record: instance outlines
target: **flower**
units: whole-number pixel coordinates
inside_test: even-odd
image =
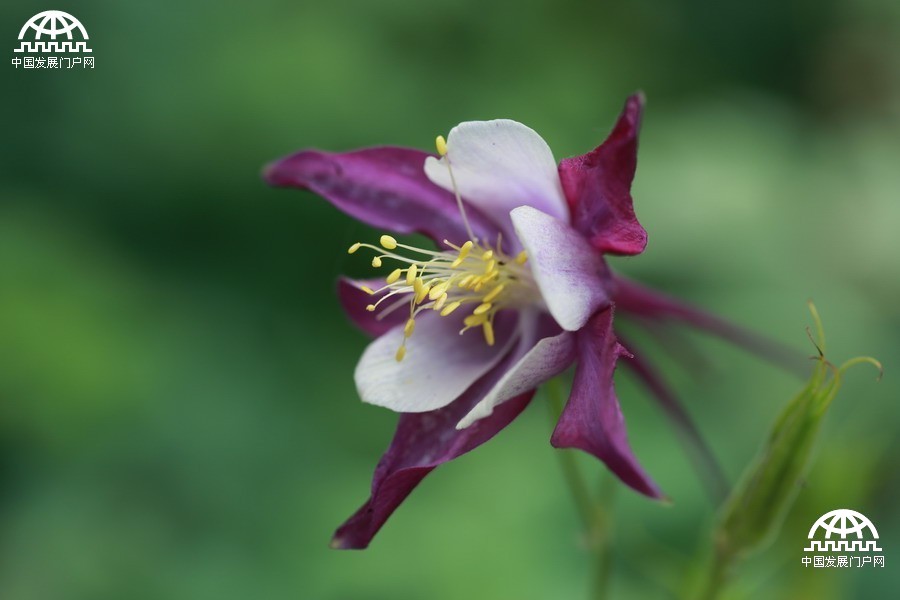
[[[348,252],[373,251],[372,266],[389,272],[383,279],[339,282],[339,298],[353,323],[376,338],[364,351],[354,375],[361,400],[401,413],[394,439],[375,470],[370,499],[334,534],[333,547],[364,549],[394,510],[432,469],[484,443],[511,422],[529,402],[539,385],[576,364],[571,393],[550,440],[555,448],[577,448],[596,456],[629,487],[652,498],[662,498],[660,489],[639,464],[629,444],[612,377],[620,356],[632,358],[630,366],[703,453],[705,449],[686,413],[650,364],[621,345],[613,328],[614,311],[638,315],[651,327],[669,319],[681,320],[765,353],[771,350],[764,342],[722,321],[611,273],[604,255],[637,255],[644,250],[648,236],[634,214],[630,189],[636,166],[637,138],[644,102],[641,94],[631,96],[609,137],[592,152],[556,163],[546,142],[532,129],[512,120],[464,122],[436,141],[438,155],[397,147],[377,147],[339,154],[308,150],[280,159],[265,169],[265,178],[273,185],[308,189],[320,195],[347,214],[374,227],[400,234],[421,233],[435,241],[438,251],[402,244],[386,233],[377,244],[353,243]]]

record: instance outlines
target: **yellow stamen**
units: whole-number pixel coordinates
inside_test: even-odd
[[[488,303],[492,302],[495,299],[501,294],[505,287],[504,283],[497,286],[483,298],[483,302]]]
[[[421,304],[428,295],[431,289],[431,285],[422,285],[420,290],[416,294],[414,300],[416,304]],[[421,281],[420,279],[415,281]]]
[[[385,280],[388,285],[392,284],[399,280],[401,273],[401,269],[398,268],[391,272]]]
[[[527,251],[523,250],[516,256],[515,261],[515,262],[520,265],[524,265],[528,258]]]
[[[433,310],[438,311],[443,307],[448,297],[447,293],[444,293],[436,300],[433,306]]]
[[[404,360],[407,350],[406,340],[412,337],[416,328],[416,316],[427,307],[445,318],[465,304],[462,334],[472,328],[481,327],[487,344],[494,344],[493,320],[498,311],[510,308],[517,309],[530,305],[540,299],[531,273],[504,253],[499,237],[495,245],[481,244],[473,237],[458,246],[444,239],[445,250],[434,251],[401,244],[389,234],[380,237],[380,246],[366,243],[355,243],[347,251],[354,254],[359,248],[367,248],[375,255],[371,260],[372,266],[376,268],[386,265],[386,260],[398,261],[401,266],[390,265],[390,272],[376,291],[359,283],[354,284],[365,293],[379,297],[365,307],[368,312],[376,312],[385,304],[380,318],[408,303],[410,312],[403,328],[403,341],[395,355],[397,361]],[[400,248],[412,252],[413,256],[395,250]],[[521,263],[525,256],[522,252],[517,259]]]
[[[486,302],[478,306],[472,313],[476,315],[481,315],[487,312],[492,307],[492,303]]]
[[[487,322],[487,316],[482,314],[476,315],[473,314],[466,317],[463,322],[465,326],[472,327],[477,326]]]
[[[469,254],[471,250],[474,245],[472,241],[466,241],[463,245],[459,250],[459,254],[456,260],[451,263],[451,268],[456,268],[461,265],[466,258]]]
[[[438,135],[435,140],[436,150],[440,156],[445,156],[447,153],[447,145],[444,136]]]
[[[494,346],[495,340],[493,327],[491,321],[488,321],[483,324],[483,332],[486,343],[490,346]]]
[[[440,313],[441,316],[446,316],[450,314],[454,311],[461,305],[461,301],[455,301],[443,308],[443,309]]]
[[[447,291],[450,286],[450,282],[443,282],[433,287],[430,291],[428,295],[430,300],[436,300],[438,297],[447,292]]]

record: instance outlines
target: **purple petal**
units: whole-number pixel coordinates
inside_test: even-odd
[[[624,361],[625,367],[632,371],[650,392],[680,433],[698,472],[705,483],[713,500],[718,504],[726,498],[730,488],[728,481],[721,467],[682,403],[656,368],[640,354],[632,343],[619,338],[633,353],[631,358]]]
[[[530,206],[522,206],[513,210],[510,215],[517,235],[528,254],[528,264],[549,311],[563,329],[573,331],[579,330],[598,309],[609,305],[611,278],[602,255],[589,245],[583,236],[567,224]]]
[[[519,357],[517,353],[512,353],[496,368],[474,384],[459,398],[444,408],[425,413],[402,414],[393,441],[376,468],[372,483],[370,499],[337,530],[332,541],[332,547],[344,549],[361,549],[366,547],[388,518],[423,478],[435,468],[475,448],[490,439],[513,420],[525,407],[533,395],[533,391],[522,394],[498,406],[492,415],[463,430],[457,430],[456,425],[497,382],[503,374]]]
[[[366,306],[375,302],[384,295],[386,291],[371,295],[362,290],[360,286],[365,286],[376,291],[384,285],[384,279],[356,280],[341,277],[338,282],[338,297],[341,304],[348,317],[359,329],[373,337],[380,336],[396,326],[405,322],[409,315],[408,307],[401,307],[384,316],[382,310],[371,312],[366,310]]]
[[[276,161],[265,169],[264,176],[270,185],[308,189],[324,197],[343,212],[374,227],[401,233],[423,233],[439,244],[444,239],[460,244],[468,239],[454,196],[430,181],[425,175],[424,164],[428,154],[418,150],[394,147],[379,147],[338,154],[312,150],[302,151]],[[499,229],[474,208],[468,208],[467,215],[474,232],[485,239],[495,239]]]
[[[738,326],[732,324],[725,320],[683,303],[673,298],[619,276],[615,276],[615,284],[614,301],[621,312],[652,320],[661,320],[670,319],[684,322],[729,341],[762,358],[798,374],[804,374],[808,369],[808,361],[801,353]]]
[[[605,253],[632,255],[641,253],[647,244],[647,235],[634,213],[630,188],[636,170],[637,154],[637,141],[644,101],[643,94],[636,94],[629,97],[615,127],[606,140],[594,150],[584,155],[563,160],[558,167],[562,184],[572,215],[572,225],[588,238],[594,247]]]
[[[551,438],[551,444],[558,448],[578,448],[597,457],[626,484],[641,493],[654,498],[662,498],[660,490],[640,466],[628,443],[624,419],[614,388],[613,376],[618,357],[630,355],[617,341],[612,329],[613,307],[596,314],[577,335],[577,347],[578,361],[571,393]]]

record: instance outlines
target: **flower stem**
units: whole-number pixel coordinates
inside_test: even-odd
[[[561,470],[584,528],[584,537],[587,548],[594,558],[594,573],[591,596],[592,600],[602,600],[607,598],[608,585],[612,574],[612,556],[609,548],[611,517],[610,507],[616,489],[615,482],[609,477],[602,478],[600,491],[596,498],[592,494],[589,486],[578,465],[575,452],[571,450],[558,450],[557,454]],[[545,386],[549,400],[550,414],[554,425],[562,412],[565,402],[562,382],[557,378],[548,382]]]
[[[734,567],[735,559],[733,553],[723,548],[717,547],[713,555],[707,578],[704,584],[703,591],[699,597],[703,600],[716,600],[724,590],[729,580]]]

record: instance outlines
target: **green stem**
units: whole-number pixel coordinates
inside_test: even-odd
[[[585,531],[585,538],[588,549],[594,557],[595,566],[591,596],[592,600],[602,600],[606,598],[612,571],[612,556],[609,548],[611,515],[605,507],[611,504],[615,491],[615,482],[609,477],[603,477],[599,498],[593,498],[588,484],[577,464],[576,455],[572,450],[561,450],[556,453],[564,478],[569,489]],[[545,385],[554,424],[561,414],[564,407],[563,383],[558,379],[553,379]]]
[[[612,527],[612,515],[613,503],[618,486],[615,479],[607,474],[604,474],[601,480],[600,489],[598,500],[595,504],[595,510],[593,527],[589,534],[593,545],[596,563],[596,568],[594,580],[594,598],[599,599],[608,597],[608,586],[612,576],[613,560],[613,555],[611,551]]]
[[[699,597],[703,600],[716,600],[724,590],[729,580],[734,567],[735,559],[734,554],[721,547],[715,549],[712,561],[702,593]]]

